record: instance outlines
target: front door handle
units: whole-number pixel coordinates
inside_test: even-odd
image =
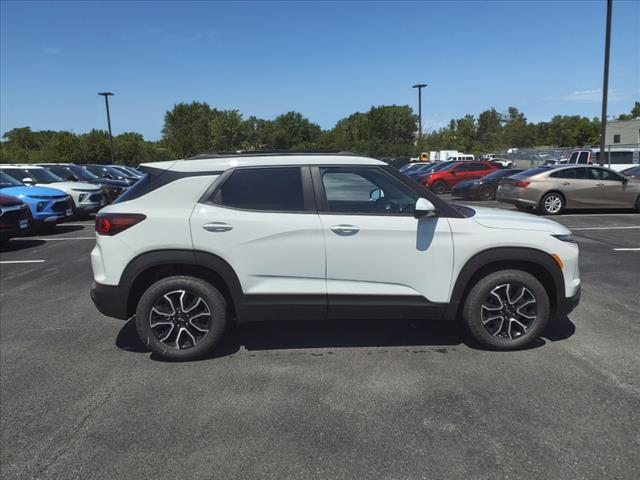
[[[357,234],[359,232],[359,228],[356,227],[352,225],[336,225],[331,227],[331,230],[338,235],[343,236],[349,236]]]
[[[560,185],[567,186],[565,185],[570,185],[570,182],[564,182]]]
[[[232,226],[222,222],[212,222],[203,225],[202,228],[207,231],[212,232],[224,232],[232,230],[233,228]]]
[[[600,186],[605,186],[605,184],[601,183],[597,183],[596,186],[602,187]]]

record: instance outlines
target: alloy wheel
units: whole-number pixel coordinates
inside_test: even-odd
[[[168,292],[157,299],[149,313],[149,326],[159,342],[171,348],[180,350],[194,347],[202,341],[210,331],[212,319],[211,310],[202,297],[190,291],[182,289]]]
[[[547,212],[551,214],[558,213],[562,208],[562,198],[558,195],[554,194],[550,194],[545,197],[544,202],[544,207]]]
[[[512,283],[506,283],[497,286],[491,290],[481,307],[482,324],[487,332],[494,337],[506,340],[513,340],[527,333],[533,325],[537,316],[537,301],[533,293],[523,285]]]
[[[479,195],[482,200],[491,200],[493,197],[493,191],[491,187],[485,186],[480,188]]]

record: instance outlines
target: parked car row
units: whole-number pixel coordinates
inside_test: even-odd
[[[49,164],[10,164],[0,165],[0,238],[4,241],[12,237],[75,218],[82,218],[98,211],[104,206],[113,202],[143,175],[134,169],[97,165],[79,165],[68,163],[51,163]]]
[[[450,190],[453,196],[469,199],[492,200],[513,204],[519,209],[526,210],[536,209],[545,214],[552,215],[561,213],[564,209],[631,208],[640,210],[640,166],[636,165],[618,172],[611,169],[589,164],[549,165],[528,169],[503,168],[499,163],[486,161],[469,161],[459,162],[452,161],[433,164],[412,164],[404,166],[400,171],[431,189],[436,195]]]

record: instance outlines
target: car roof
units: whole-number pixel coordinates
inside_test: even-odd
[[[309,165],[387,165],[386,162],[349,153],[334,154],[330,153],[274,154],[269,153],[257,154],[239,153],[241,154],[206,154],[195,157],[179,160],[145,163],[139,166],[145,170],[168,170],[180,172],[221,172],[231,168],[252,166]]]
[[[2,164],[4,165],[0,165],[0,168],[6,168],[4,167],[11,168],[32,168],[41,169],[45,168],[34,164]]]

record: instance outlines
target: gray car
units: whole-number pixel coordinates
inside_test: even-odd
[[[530,169],[501,181],[496,194],[497,201],[514,204],[518,208],[524,210],[538,208],[543,214],[554,215],[559,214],[565,209],[634,208],[640,212],[640,183],[629,179],[610,169],[594,166],[579,166],[573,165],[554,168],[542,167]]]

